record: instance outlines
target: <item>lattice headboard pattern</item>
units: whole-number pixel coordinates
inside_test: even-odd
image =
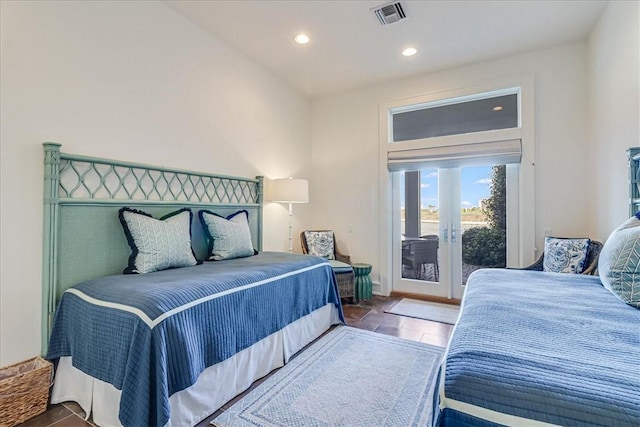
[[[192,244],[197,257],[203,260],[207,250],[206,237],[197,218],[199,209],[207,209],[225,216],[240,209],[248,210],[254,248],[262,251],[262,226],[263,184],[262,177],[248,178],[220,175],[62,153],[58,143],[44,143],[44,231],[43,254],[43,350],[46,351],[51,321],[60,295],[69,287],[82,281],[101,276],[121,273],[127,264],[130,250],[118,218],[118,211],[123,205],[143,210],[157,217],[183,207],[190,207],[195,215],[192,225]]]

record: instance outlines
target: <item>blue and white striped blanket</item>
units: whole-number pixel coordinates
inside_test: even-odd
[[[51,360],[72,355],[73,365],[85,373],[113,385],[121,391],[120,420],[125,426],[163,425],[170,419],[169,396],[192,385],[204,369],[229,357],[328,303],[334,303],[342,312],[334,275],[329,264],[320,258],[284,253],[266,252],[252,257],[215,262],[206,262],[202,265],[168,270],[140,275],[118,275],[103,277],[74,286],[63,294],[55,316],[47,357]]]
[[[624,303],[603,287],[598,277],[569,274],[497,269],[475,271],[469,278],[460,317],[452,336],[447,353],[441,407],[445,408],[441,416],[441,425],[449,426],[480,425],[536,425],[532,420],[546,424],[581,426],[640,426],[640,311]]]

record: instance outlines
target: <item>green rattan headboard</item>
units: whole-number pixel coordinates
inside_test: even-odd
[[[151,213],[155,218],[182,207],[189,207],[193,210],[192,244],[198,258],[204,259],[207,249],[206,238],[197,216],[200,209],[207,209],[225,216],[240,209],[248,210],[254,247],[262,251],[262,225],[263,185],[262,176],[255,179],[219,175],[62,153],[58,143],[44,143],[44,228],[43,251],[43,352],[46,352],[51,322],[60,296],[68,288],[82,281],[101,276],[121,273],[127,265],[130,249],[118,218],[118,210],[125,205]]]

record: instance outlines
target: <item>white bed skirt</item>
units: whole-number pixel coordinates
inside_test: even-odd
[[[337,308],[332,304],[328,304],[323,307],[298,320],[224,361],[210,367],[201,373],[196,383],[184,390],[174,393],[170,398],[171,416],[167,426],[178,426],[195,425],[213,413],[232,398],[249,388],[253,382],[285,364],[296,352],[318,337],[332,325],[340,322]],[[121,392],[110,384],[94,378],[73,367],[70,357],[62,357],[59,362],[52,391],[51,403],[55,404],[68,401],[76,401],[88,416],[93,413],[93,422],[100,426],[121,426],[118,416]]]

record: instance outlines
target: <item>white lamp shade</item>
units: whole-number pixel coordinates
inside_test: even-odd
[[[287,203],[308,203],[309,199],[308,184],[308,180],[300,179],[287,178],[283,179],[276,179],[272,181],[271,196],[271,200],[274,202]]]

